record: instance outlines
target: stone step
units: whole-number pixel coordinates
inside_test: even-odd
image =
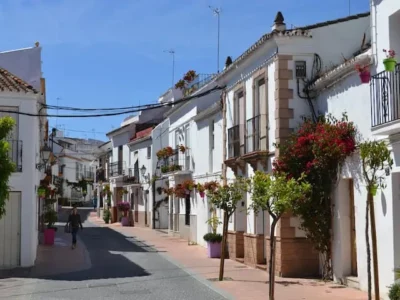
[[[264,271],[267,271],[267,265],[265,264],[258,264],[257,263],[256,268]]]
[[[349,287],[357,289],[359,289],[359,282],[358,277],[352,276],[349,276],[345,277],[345,282],[343,283]]]

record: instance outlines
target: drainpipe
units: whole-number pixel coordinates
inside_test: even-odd
[[[155,188],[155,180],[156,182],[155,178],[153,179],[152,180],[152,200],[153,204],[152,211],[153,211],[152,216],[153,229],[155,229],[155,211],[156,213],[155,205],[156,201]]]

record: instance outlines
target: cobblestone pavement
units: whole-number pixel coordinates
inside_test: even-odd
[[[0,299],[75,299],[110,299],[119,300],[125,299],[146,300],[150,299],[177,300],[230,299],[228,295],[223,296],[214,288],[199,281],[158,253],[158,251],[133,237],[127,237],[107,227],[100,227],[86,220],[84,224],[84,230],[79,233],[78,248],[74,250],[70,249],[70,236],[58,230],[56,244],[52,247],[39,246],[37,265],[31,269],[22,269],[11,272],[0,272]]]

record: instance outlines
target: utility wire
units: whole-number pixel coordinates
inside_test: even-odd
[[[113,116],[131,113],[143,111],[180,104],[181,103],[210,94],[219,90],[223,89],[223,87],[216,86],[216,87],[202,93],[197,94],[192,96],[185,97],[177,101],[157,104],[136,106],[133,106],[126,110],[121,112],[114,112],[98,114],[82,115],[74,115],[40,114],[3,110],[0,110],[0,112],[11,113],[28,116],[37,117],[48,117],[81,118],[100,117]],[[81,111],[85,111],[85,109],[75,108],[69,108],[72,110]],[[52,109],[57,109],[57,106],[52,106]],[[44,108],[48,108],[45,104]]]

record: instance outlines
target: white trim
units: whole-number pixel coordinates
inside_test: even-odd
[[[220,101],[217,101],[217,102],[205,110],[204,110],[200,112],[195,116],[193,118],[194,121],[197,122],[212,116],[216,114],[222,110],[221,107]]]
[[[315,82],[310,88],[315,91],[322,91],[330,87],[339,81],[356,72],[355,67],[357,64],[364,65],[371,65],[373,62],[373,57],[371,49],[353,58],[338,66],[332,70],[327,72],[327,73],[317,80]]]

